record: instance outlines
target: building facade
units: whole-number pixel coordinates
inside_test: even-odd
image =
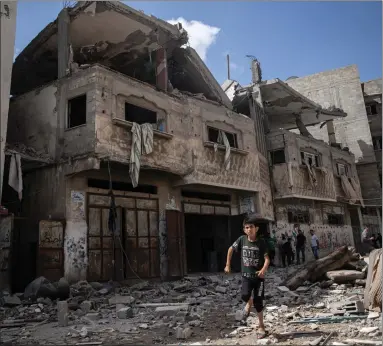
[[[377,151],[375,142],[379,141],[379,132],[381,134],[381,112],[378,111],[381,92],[381,81],[373,81],[365,83],[361,83],[358,70],[356,64],[346,67],[299,78],[288,79],[287,83],[296,90],[325,107],[335,107],[342,108],[347,114],[347,118],[340,118],[328,123],[308,127],[309,132],[317,139],[322,139],[327,143],[340,145],[341,148],[348,148],[355,158],[363,196],[364,205],[368,210],[361,210],[373,217],[376,224],[380,224],[381,212],[381,168],[379,164],[382,155]]]
[[[225,264],[227,247],[242,233],[241,221],[245,212],[256,212],[261,220],[268,222],[274,219],[266,153],[259,153],[252,119],[232,110],[231,102],[193,49],[183,47],[188,35],[182,28],[145,15],[119,3],[87,2],[61,12],[57,20],[44,29],[16,59],[13,76],[8,145],[17,149],[21,144],[41,160],[39,166],[27,166],[23,160],[23,198],[17,210],[10,202],[12,197],[3,198],[4,204],[24,221],[17,224],[20,248],[37,247],[37,266],[33,272],[54,279],[63,275],[70,281],[83,280],[127,280],[136,278],[179,277],[189,272],[220,271]],[[93,34],[101,25],[104,29],[109,22],[119,23],[125,31],[122,37],[117,25],[105,31],[102,36]],[[30,70],[27,76],[21,77],[24,70]],[[24,278],[21,286],[31,278]],[[28,223],[29,232],[23,231]]]

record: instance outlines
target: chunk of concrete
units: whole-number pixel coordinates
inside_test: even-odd
[[[178,312],[183,311],[187,311],[188,309],[188,305],[175,305],[173,306],[162,306],[158,307],[155,309],[155,313],[159,316],[173,316],[177,314]]]
[[[365,278],[365,274],[359,271],[353,270],[337,270],[335,271],[330,271],[326,273],[327,278],[334,281],[334,282],[339,284],[344,283],[352,282],[356,280],[360,280]]]
[[[69,316],[68,311],[68,305],[67,301],[59,301],[57,306],[58,316],[58,325],[61,327],[66,327],[68,324],[68,320]]]
[[[363,327],[365,328],[361,328],[360,331],[361,334],[369,334],[378,330],[380,328],[378,327]]]
[[[176,331],[176,335],[177,339],[185,339],[183,340],[190,338],[190,337],[192,334],[192,329],[187,327],[188,328],[184,328],[178,327]]]
[[[378,312],[373,311],[369,312],[369,313],[367,318],[370,319],[376,319],[380,317],[380,313]]]
[[[135,298],[131,296],[127,296],[115,295],[109,299],[109,305],[124,304],[128,305],[132,304],[135,300]]]
[[[222,286],[218,286],[215,288],[216,292],[223,293],[223,294],[227,292],[227,288]]]
[[[21,305],[21,301],[18,296],[12,295],[14,296],[4,296],[1,300],[1,304],[6,307],[9,307]]]
[[[133,309],[130,307],[126,307],[119,309],[117,312],[117,317],[120,319],[128,319],[133,317]]]
[[[99,313],[95,312],[91,312],[93,313],[87,313],[85,317],[92,321],[96,321],[100,319],[100,317]]]
[[[83,301],[80,305],[81,310],[85,313],[89,313],[92,308],[93,304],[91,301]]]

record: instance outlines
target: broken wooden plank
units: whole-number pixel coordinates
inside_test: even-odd
[[[74,345],[79,346],[86,346],[90,345],[88,346],[95,345],[101,345],[102,343],[102,341],[95,341],[91,342],[85,342],[77,343]]]
[[[321,346],[325,346],[333,335],[334,335],[334,332],[331,332],[325,339],[322,343]]]
[[[382,345],[382,341],[369,340],[361,339],[348,339],[343,341],[348,344],[362,345]]]
[[[25,323],[12,323],[7,324],[0,324],[0,329],[3,328],[18,328],[23,327],[27,324]]]
[[[142,303],[144,304],[139,304],[135,305],[135,307],[142,308],[155,307],[172,306],[184,306],[191,305],[188,303]]]
[[[322,317],[316,318],[314,317],[310,318],[306,318],[298,320],[288,322],[288,324],[299,324],[320,323],[339,323],[343,321],[352,320],[356,320],[364,318],[367,318],[367,315],[360,315],[356,316],[351,316],[331,317],[326,317],[320,318]]]

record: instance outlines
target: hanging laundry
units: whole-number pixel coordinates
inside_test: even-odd
[[[130,169],[129,171],[133,187],[137,187],[139,179],[141,155],[149,154],[153,152],[153,129],[152,124],[147,123],[140,125],[136,123],[133,123],[131,131],[132,133],[132,141],[130,161]]]
[[[10,164],[9,175],[8,184],[17,192],[18,192],[19,199],[22,200],[23,181],[22,179],[21,158],[19,154],[12,154]]]
[[[133,123],[131,131],[132,133],[132,143],[131,148],[130,165],[130,169],[129,171],[133,187],[137,187],[139,178],[140,166],[141,150],[142,146],[141,127],[137,123]]]
[[[306,158],[304,162],[308,170],[310,183],[313,187],[316,187],[317,185],[317,180],[316,176],[315,171],[312,166],[311,166]]]
[[[231,151],[230,144],[226,135],[225,132],[220,130],[219,132],[218,139],[218,143],[222,143],[225,147],[224,166],[225,170],[229,170],[230,169],[231,159]]]

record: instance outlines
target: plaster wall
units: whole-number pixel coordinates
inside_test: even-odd
[[[272,227],[272,231],[279,240],[282,234],[286,234],[293,237],[294,223],[289,223],[288,220],[287,212],[291,210],[309,210],[310,216],[311,224],[299,224],[300,228],[306,237],[306,246],[305,250],[306,260],[314,259],[310,243],[311,237],[309,232],[312,228],[319,239],[320,246],[319,255],[323,257],[343,245],[354,246],[354,241],[352,228],[350,224],[349,214],[345,205],[343,204],[314,202],[316,203],[306,203],[301,200],[296,200],[293,202],[276,202],[276,215],[277,221]],[[328,224],[328,213],[344,214],[345,224],[340,226]],[[293,242],[293,248],[295,252],[295,239]]]

